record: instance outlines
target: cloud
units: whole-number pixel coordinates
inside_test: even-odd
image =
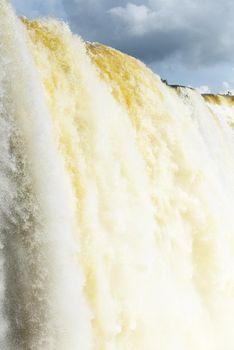
[[[63,8],[63,5],[62,0],[45,0],[47,1],[39,0],[11,0],[11,2],[16,11],[19,15],[23,15],[28,17],[30,18],[34,18],[42,16],[52,16],[64,19],[66,19],[66,14]]]
[[[195,89],[198,91],[198,92],[202,94],[209,93],[211,92],[209,86],[205,85],[203,85]]]
[[[123,22],[126,26],[129,34],[135,35],[139,36],[147,33],[147,31],[151,30],[151,26],[152,20],[154,20],[156,13],[144,5],[136,5],[131,3],[127,3],[126,7],[115,7],[111,9],[108,11],[113,17],[113,18]]]
[[[234,84],[233,80],[232,82],[223,81],[225,82],[222,82],[222,87],[221,92],[225,94],[230,94],[234,95]]]
[[[130,2],[122,0],[63,0],[63,4],[73,29],[87,40],[101,42],[119,49],[148,62],[159,62],[173,57],[183,63],[194,67],[199,66],[214,65],[221,62],[231,61],[234,51],[234,42],[233,38],[234,26],[233,16],[234,8],[234,2],[229,0],[218,1],[208,0],[198,0],[194,1],[184,0],[138,0]]]

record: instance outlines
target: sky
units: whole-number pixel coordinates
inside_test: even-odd
[[[234,7],[234,0],[134,0],[130,1],[120,0],[11,0],[18,14],[33,18],[44,16],[52,16],[66,21],[70,26],[72,30],[86,40],[99,42],[120,50],[142,60],[170,84],[179,84],[198,88],[203,92],[215,92],[225,93],[229,91],[234,93],[234,23],[233,19]]]

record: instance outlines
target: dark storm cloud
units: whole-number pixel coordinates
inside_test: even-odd
[[[190,65],[203,65],[231,61],[234,51],[234,22],[232,18],[234,11],[234,2],[229,0],[150,0],[129,2],[121,0],[64,0],[63,5],[73,29],[87,40],[101,42],[119,49],[147,62],[160,61],[175,56]]]

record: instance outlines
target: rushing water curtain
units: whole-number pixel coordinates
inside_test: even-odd
[[[234,162],[234,140],[233,136],[234,102],[231,96],[202,96],[194,90],[183,88],[174,89],[166,85],[141,62],[115,50],[99,44],[86,43],[71,33],[66,24],[52,19],[33,21],[18,19],[7,1],[0,0],[0,335],[1,350],[38,350],[124,350],[234,350],[233,324],[234,320]]]

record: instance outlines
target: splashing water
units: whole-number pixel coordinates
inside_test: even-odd
[[[140,62],[113,49],[97,44],[84,43],[79,37],[73,35],[65,24],[54,20],[27,21],[18,19],[11,8],[4,0],[0,0],[0,260],[0,348],[19,350],[118,350],[233,350],[234,344],[233,324],[234,320],[234,140],[232,127],[234,122],[234,102],[231,96],[202,96],[192,89],[168,87]]]

